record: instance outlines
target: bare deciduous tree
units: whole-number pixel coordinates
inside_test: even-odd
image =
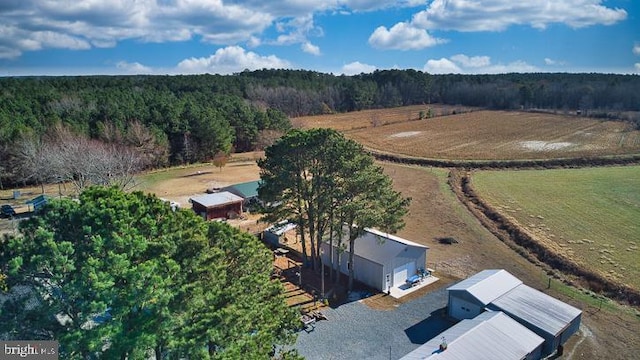
[[[33,137],[25,137],[14,150],[14,162],[19,170],[19,176],[25,181],[36,181],[42,184],[46,182],[71,182],[79,193],[90,184],[116,186],[122,189],[128,189],[134,186],[134,175],[144,167],[143,157],[132,147],[90,139],[85,136],[75,134],[67,128],[62,126],[56,126],[48,135],[41,140]]]

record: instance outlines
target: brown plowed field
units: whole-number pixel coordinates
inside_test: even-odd
[[[408,121],[397,108],[388,110],[378,110],[378,118],[386,120],[373,127],[370,117],[368,128],[363,120],[366,116],[356,113],[301,118],[294,122],[300,127],[327,126],[344,131],[347,136],[370,148],[403,155],[433,159],[466,160],[511,160],[591,157],[640,153],[640,131],[634,130],[629,123],[614,121],[607,121],[575,116],[528,112],[489,111],[485,110],[413,121]]]
[[[324,115],[297,117],[291,120],[294,127],[299,128],[332,128],[343,132],[353,130],[384,126],[392,124],[415,121],[420,120],[420,112],[427,116],[430,108],[432,116],[442,116],[469,112],[479,109],[470,107],[431,104],[429,105],[416,105],[393,108],[365,110],[353,112]]]

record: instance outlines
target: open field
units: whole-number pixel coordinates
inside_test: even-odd
[[[509,160],[588,157],[614,155],[635,154],[640,153],[640,131],[632,129],[631,125],[623,122],[605,121],[581,117],[528,112],[479,111],[408,122],[399,110],[390,109],[396,111],[377,110],[380,118],[384,118],[389,125],[373,127],[369,115],[369,125],[365,124],[367,115],[356,113],[316,116],[313,122],[306,120],[305,125],[323,126],[332,127],[342,131],[349,137],[372,149],[398,154],[433,159],[462,160]]]
[[[428,105],[414,105],[394,108],[365,110],[354,112],[299,117],[291,119],[292,125],[297,128],[331,128],[341,131],[345,131],[384,126],[386,125],[419,120],[421,111],[426,118],[431,108],[431,116],[442,116],[473,111],[478,109],[472,107],[456,106],[437,104],[430,104]]]
[[[614,282],[640,289],[640,193],[640,166],[580,169],[521,171],[483,171],[474,173],[472,185],[480,197],[494,209],[517,223],[527,234],[555,252],[587,269],[594,270]]]

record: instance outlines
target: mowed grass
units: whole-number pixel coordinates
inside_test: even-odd
[[[632,124],[616,121],[606,121],[582,117],[541,113],[508,111],[474,111],[469,113],[437,117],[426,120],[394,122],[387,125],[345,131],[346,136],[355,140],[367,147],[381,151],[422,158],[456,160],[510,160],[533,159],[566,158],[632,154],[640,153],[640,131],[634,130]],[[350,121],[345,117],[344,122]]]
[[[474,173],[472,183],[480,197],[501,213],[513,219],[530,234],[557,252],[582,265],[599,272],[614,281],[640,289],[640,166],[602,168],[516,171],[483,171]]]

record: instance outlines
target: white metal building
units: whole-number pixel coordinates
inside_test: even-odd
[[[420,360],[424,359],[439,360],[465,360],[470,359],[485,360],[519,360],[523,359],[532,360],[541,358],[541,350],[544,339],[501,312],[487,311],[472,319],[466,319],[441,333],[402,358],[402,360]],[[441,350],[440,345],[445,341],[447,345],[445,350]]]
[[[473,318],[483,312],[486,306],[499,297],[505,294],[509,291],[522,284],[522,281],[503,269],[491,269],[482,271],[448,288],[448,315],[459,320]]]
[[[529,329],[545,339],[543,354],[550,354],[567,341],[579,328],[581,320],[581,310],[526,285],[522,284],[492,302],[488,308],[502,311]]]
[[[396,236],[373,229],[367,228],[362,236],[356,239],[354,245],[354,279],[381,291],[386,292],[392,287],[398,287],[404,284],[409,277],[415,275],[420,268],[426,269],[426,256],[428,247]],[[348,249],[340,256],[340,268],[342,273],[348,274]],[[322,243],[322,257],[325,264],[331,264],[330,258],[329,243]],[[338,251],[334,248],[334,254]]]
[[[526,285],[505,270],[494,269],[481,271],[475,275],[448,288],[448,314],[455,319],[472,319],[487,310],[501,311],[545,340],[541,355],[547,356],[564,344],[579,328],[581,320],[581,310]]]

